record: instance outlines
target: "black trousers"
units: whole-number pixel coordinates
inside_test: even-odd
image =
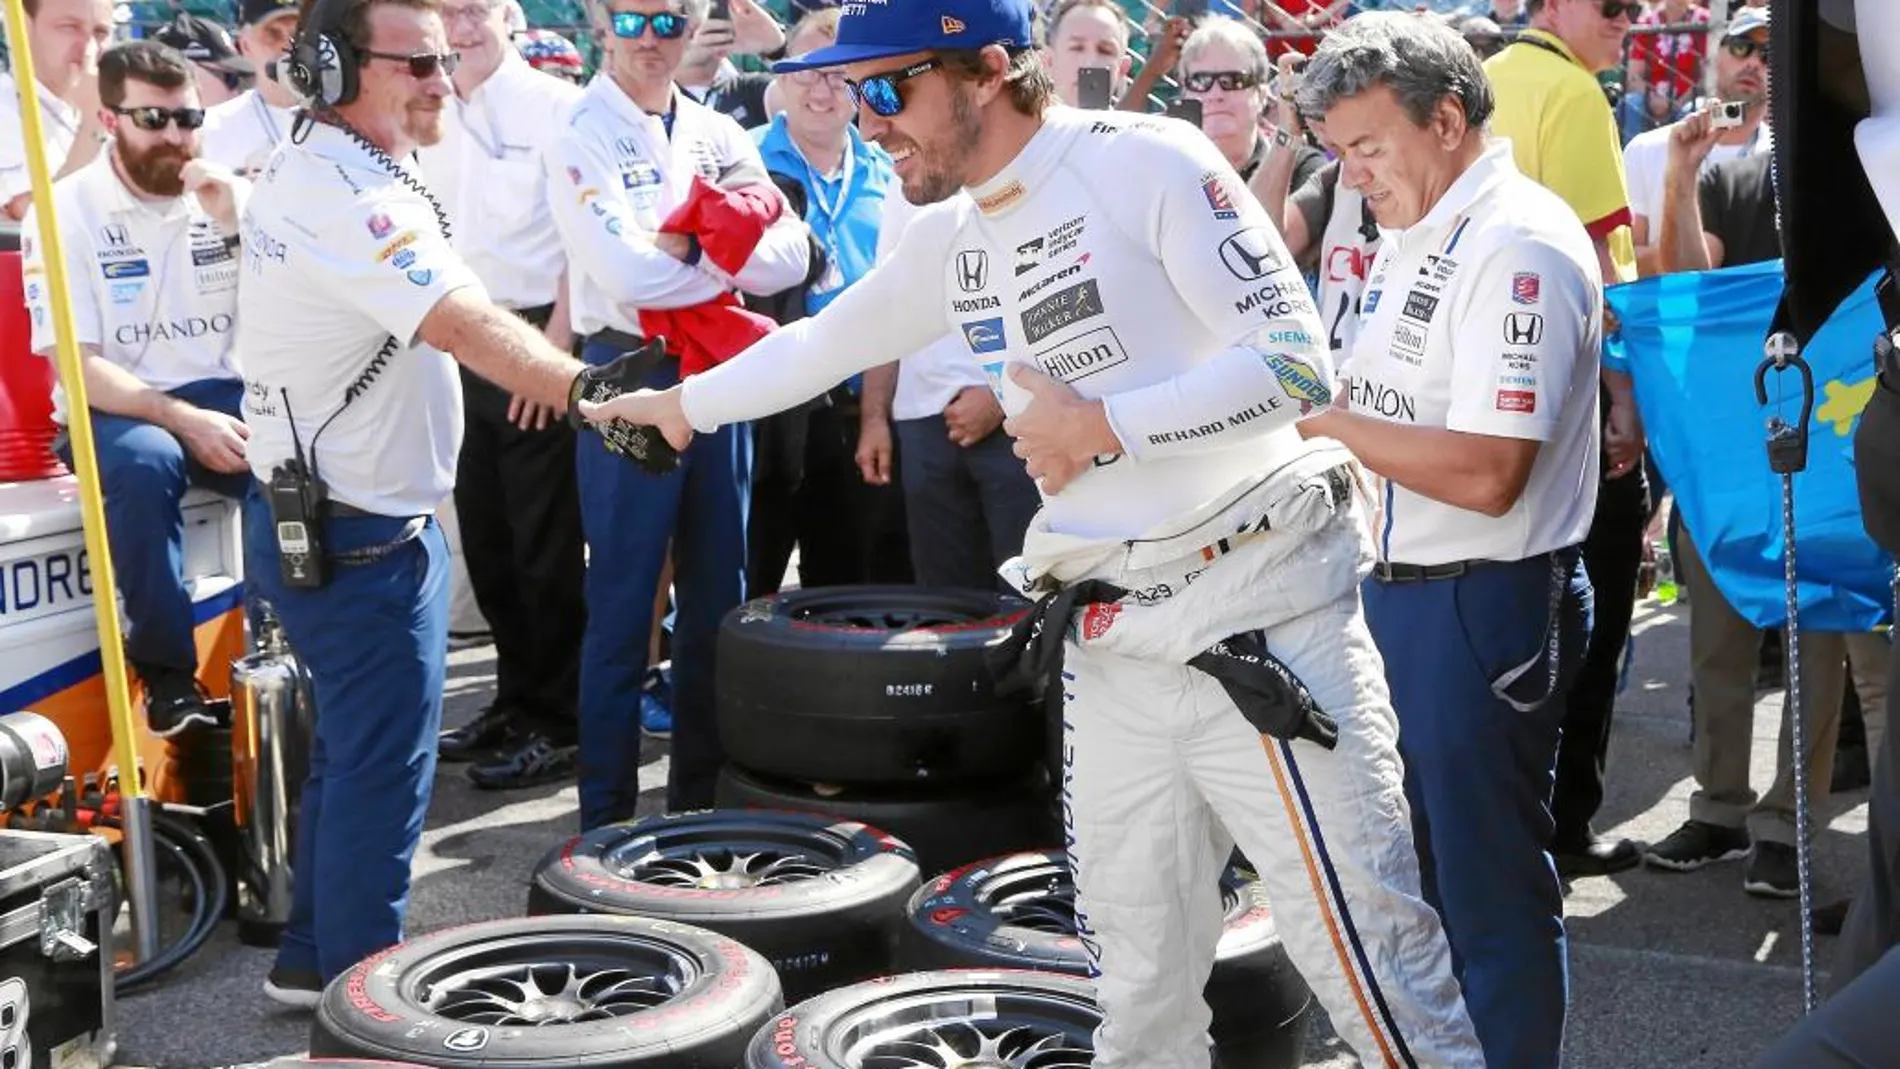
[[[1601,480],[1594,521],[1583,547],[1583,561],[1595,592],[1595,621],[1584,662],[1570,690],[1562,726],[1552,803],[1555,826],[1552,849],[1560,853],[1586,845],[1592,833],[1591,824],[1603,801],[1605,767],[1621,658],[1627,644],[1642,556],[1643,533],[1651,515],[1647,482],[1640,467],[1626,477]]]
[[[779,591],[795,544],[799,553],[800,588],[861,584],[910,584],[913,580],[903,496],[894,455],[890,485],[874,486],[864,483],[854,458],[859,441],[859,413],[854,403],[831,404],[786,412],[756,425],[759,434],[748,526],[748,594],[759,598]],[[786,426],[783,421],[802,421],[802,425]]]
[[[497,656],[497,706],[515,713],[524,729],[546,732],[570,743],[576,734],[580,654],[587,613],[583,596],[584,545],[575,475],[574,433],[563,420],[541,430],[523,431],[508,421],[509,393],[462,368],[466,428],[458,462],[454,496],[465,563],[475,599],[491,629]]]

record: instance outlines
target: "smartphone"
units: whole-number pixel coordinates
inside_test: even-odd
[[[708,12],[707,18],[725,21],[730,21],[731,18],[729,0],[711,0]]]
[[[1105,110],[1111,108],[1111,71],[1106,67],[1084,67],[1079,69],[1077,74],[1078,90],[1077,106],[1084,109]]]
[[[1196,19],[1206,16],[1209,11],[1209,0],[1173,0],[1171,12],[1173,16]]]
[[[1202,100],[1180,97],[1168,103],[1166,110],[1168,116],[1184,120],[1197,127],[1202,126],[1203,116]]]
[[[1717,129],[1737,127],[1743,124],[1745,117],[1745,104],[1738,102],[1722,102],[1715,110],[1712,116],[1711,125]]]

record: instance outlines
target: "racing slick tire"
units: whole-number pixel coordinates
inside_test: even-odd
[[[906,910],[908,922],[900,949],[900,966],[913,969],[972,967],[1039,969],[1088,976],[1091,962],[1076,933],[1075,890],[1065,854],[1053,850],[1025,852],[987,859],[936,878],[917,891]],[[1303,1064],[1311,991],[1293,965],[1278,936],[1264,889],[1251,872],[1231,864],[1220,879],[1225,923],[1205,996],[1213,1013],[1211,1032],[1222,1069],[1291,1069]]]
[[[1093,1035],[1101,1020],[1089,982],[1052,973],[1009,970],[956,970],[907,974],[873,980],[837,990],[799,1004],[777,1016],[754,1036],[743,1063],[745,1069],[856,1069],[863,1066],[1017,1066],[1059,1069],[1086,1067],[1093,1061]]]
[[[415,1062],[444,1069],[551,1069],[559,1065],[592,1069],[701,1069],[738,1064],[753,1032],[773,1019],[783,1004],[778,979],[763,957],[733,940],[693,926],[640,917],[569,915],[477,923],[422,935],[368,958],[326,985],[311,1028],[311,1055]]]
[[[248,1063],[238,1069],[424,1069],[414,1063],[384,1061],[361,1059],[340,1059],[288,1056],[266,1062]]]
[[[784,810],[821,814],[886,830],[911,847],[922,872],[942,872],[980,858],[1019,850],[1040,848],[1061,840],[1060,820],[1048,778],[1040,763],[1015,778],[948,788],[820,788],[808,783],[767,778],[729,764],[720,773],[715,795],[720,808]]]
[[[891,835],[859,823],[805,813],[717,810],[668,816],[652,816],[593,830],[556,847],[539,863],[530,881],[529,915],[585,913],[630,914],[696,925],[737,940],[764,956],[777,971],[788,1003],[892,971],[905,903],[920,884],[920,870],[909,847]]]
[[[847,586],[787,591],[740,605],[725,617],[717,647],[717,718],[728,758],[741,767],[780,778],[871,787],[924,783],[948,785],[1005,777],[1041,759],[1044,734],[1042,705],[1028,689],[999,692],[984,653],[1005,639],[1029,605],[1022,598],[986,590],[892,586]]]

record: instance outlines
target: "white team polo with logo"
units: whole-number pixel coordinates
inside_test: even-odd
[[[1598,475],[1598,358],[1601,342],[1602,283],[1593,244],[1575,213],[1561,199],[1517,171],[1508,140],[1496,139],[1417,224],[1403,231],[1387,231],[1364,292],[1358,335],[1343,371],[1353,412],[1382,420],[1542,442],[1523,493],[1508,514],[1495,518],[1425,497],[1384,478],[1379,480],[1373,534],[1380,561],[1427,565],[1479,559],[1511,561],[1582,543],[1593,517]]]
[[[243,414],[252,431],[246,454],[260,482],[299,447],[315,461],[332,499],[385,517],[430,514],[452,491],[463,416],[459,376],[453,358],[418,339],[419,327],[438,302],[454,290],[469,286],[486,298],[478,280],[451,247],[416,173],[406,182],[339,129],[319,122],[301,144],[290,142],[270,158],[245,214],[239,288],[246,312],[239,328],[247,386]]]
[[[113,153],[107,150],[91,163],[56,183],[52,192],[60,225],[76,340],[157,390],[167,391],[198,381],[241,378],[235,351],[238,249],[192,194],[150,201],[132,194],[113,167]],[[56,341],[42,242],[29,239],[22,277],[32,322],[32,349],[46,356],[54,352]],[[63,389],[54,385],[55,419],[65,422]],[[36,207],[26,216],[23,234],[38,234]],[[248,192],[248,184],[239,182],[240,199]]]

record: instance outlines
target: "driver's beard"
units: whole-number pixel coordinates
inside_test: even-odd
[[[116,140],[116,150],[120,164],[128,178],[142,191],[150,195],[174,197],[183,195],[182,167],[197,154],[193,147],[160,142],[144,150],[133,148],[121,134]]]
[[[978,142],[981,126],[980,118],[969,90],[960,84],[952,89],[949,123],[929,144],[918,143],[918,152],[924,163],[914,189],[905,187],[906,200],[918,206],[942,202],[957,193],[964,185],[964,164]]]

